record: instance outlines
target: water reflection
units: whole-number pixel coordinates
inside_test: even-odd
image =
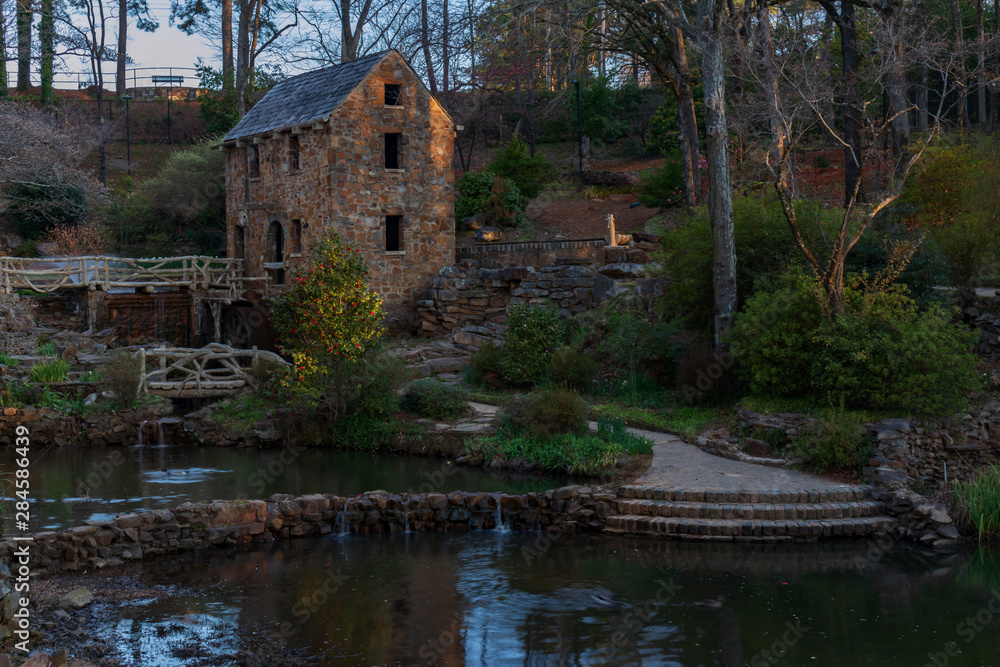
[[[440,459],[298,448],[289,456],[291,450],[149,445],[136,447],[42,448],[32,451],[32,531],[56,530],[81,524],[85,520],[106,519],[123,512],[174,507],[185,502],[219,499],[265,498],[275,493],[330,493],[347,496],[381,488],[392,492],[475,491],[519,493],[544,490],[569,483],[568,478],[500,473],[452,465]],[[0,469],[12,468],[16,454],[11,448],[0,448]]]
[[[924,665],[951,640],[959,643],[961,665],[995,665],[1000,654],[1000,618],[966,642],[955,627],[987,606],[993,592],[982,584],[999,577],[995,552],[946,556],[899,548],[872,562],[865,542],[846,542],[811,546],[707,545],[588,536],[565,536],[542,554],[531,550],[537,535],[480,531],[474,533],[331,537],[275,544],[270,550],[194,555],[147,565],[143,577],[148,583],[171,586],[170,596],[127,608],[128,621],[101,629],[134,664],[183,665],[184,657],[171,657],[172,647],[196,644],[224,661],[238,647],[272,647],[271,665],[293,655],[309,655],[315,664],[454,665]],[[698,608],[695,601],[725,596],[722,608]]]

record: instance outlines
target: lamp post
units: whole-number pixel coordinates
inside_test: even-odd
[[[582,130],[581,104],[580,99],[580,84],[579,80],[575,80],[577,115],[578,137],[579,172],[582,176],[583,172],[583,153]]]
[[[130,104],[131,96],[126,94],[123,98],[126,104],[126,131],[127,153],[127,173],[130,177],[131,173],[130,141]]]

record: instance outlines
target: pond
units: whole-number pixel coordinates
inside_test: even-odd
[[[252,551],[191,555],[143,564],[137,579],[166,593],[114,606],[96,601],[88,631],[110,644],[126,665],[162,666],[214,664],[427,665],[817,665],[997,665],[1000,654],[1000,559],[996,552],[982,551],[948,555],[897,546],[884,553],[871,542],[849,541],[811,545],[758,545],[689,543],[599,536],[480,531],[466,534],[419,533],[372,536],[334,536],[280,543]],[[235,655],[248,650],[261,661],[249,663]],[[725,598],[706,609],[695,602]]]
[[[31,458],[32,532],[56,530],[81,524],[85,520],[104,520],[125,512],[173,507],[188,501],[206,501],[216,499],[264,499],[275,493],[355,495],[365,491],[382,489],[394,492],[469,491],[520,493],[545,490],[571,483],[568,478],[495,472],[451,464],[443,459],[348,452],[319,448],[238,448],[156,445],[148,446],[75,448],[54,446],[34,449]],[[0,448],[0,469],[13,470],[16,454],[13,448]]]

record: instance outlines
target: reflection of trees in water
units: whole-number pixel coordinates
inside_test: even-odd
[[[605,646],[613,646],[616,664],[652,664],[652,659],[690,664],[741,665],[782,637],[791,621],[813,628],[802,642],[788,648],[787,664],[803,664],[819,651],[822,665],[849,658],[852,650],[873,645],[916,659],[934,647],[929,632],[924,645],[900,648],[892,630],[911,627],[905,621],[944,617],[939,628],[951,629],[969,610],[960,603],[967,591],[955,594],[956,570],[968,577],[989,575],[998,560],[984,556],[981,565],[957,556],[907,548],[891,551],[859,570],[859,559],[871,554],[868,542],[848,541],[810,545],[740,544],[701,544],[581,535],[559,537],[545,552],[524,559],[521,547],[533,545],[533,535],[485,533],[473,536],[452,533],[341,537],[283,542],[266,549],[186,556],[146,567],[150,575],[180,587],[175,603],[186,606],[188,598],[238,607],[242,638],[251,644],[286,622],[297,623],[296,605],[312,598],[335,570],[348,577],[341,588],[297,629],[288,646],[330,651],[325,656],[379,664],[491,665],[511,659],[532,664],[578,664]],[[674,598],[652,605],[658,581],[675,581],[681,588]],[[728,598],[723,609],[694,609],[693,601],[722,594]],[[651,610],[636,621],[636,609]]]

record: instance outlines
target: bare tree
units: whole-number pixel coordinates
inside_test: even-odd
[[[0,99],[6,98],[9,95],[7,77],[7,13],[5,10],[5,5],[4,0],[0,0]]]
[[[775,190],[793,237],[822,286],[829,318],[836,318],[844,313],[843,282],[846,257],[859,240],[872,219],[887,206],[897,199],[908,174],[934,135],[933,130],[920,146],[899,158],[900,166],[888,176],[888,182],[875,203],[864,208],[858,199],[865,166],[880,155],[882,139],[891,135],[898,118],[911,110],[907,107],[888,117],[876,109],[871,91],[889,86],[898,72],[919,59],[902,45],[920,43],[911,32],[904,33],[891,14],[880,12],[880,21],[875,32],[878,58],[870,65],[871,90],[852,98],[852,116],[860,120],[859,140],[855,148],[827,111],[825,101],[838,96],[847,99],[842,90],[854,82],[841,80],[815,68],[815,36],[803,31],[788,30],[790,36],[779,51],[775,50],[770,57],[745,59],[752,64],[747,72],[757,87],[769,88],[777,82],[778,88],[773,96],[768,95],[766,104],[772,127],[780,128],[772,137],[767,165],[771,172]],[[857,161],[859,176],[848,193],[840,224],[824,248],[810,241],[805,227],[811,222],[801,218],[796,206],[796,196],[789,185],[791,158],[806,136],[819,127],[832,140],[848,149]],[[750,108],[743,113],[756,113]]]

